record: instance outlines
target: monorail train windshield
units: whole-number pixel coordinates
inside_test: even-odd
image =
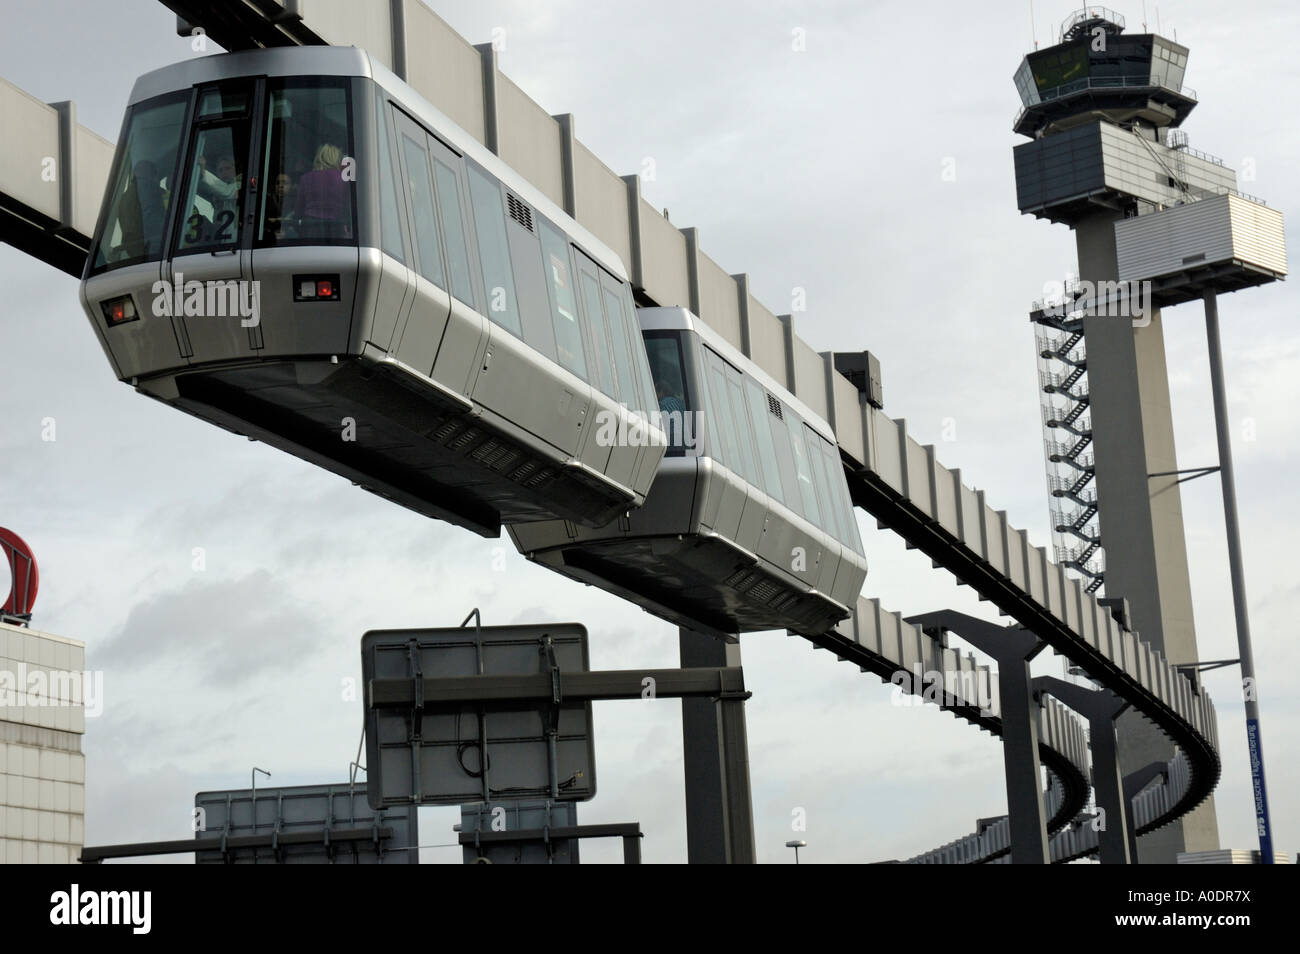
[[[119,149],[118,169],[110,197],[105,226],[91,262],[92,273],[115,267],[161,260],[171,188],[176,180],[176,170],[184,135],[189,94],[176,93],[139,104],[130,109]]]
[[[253,80],[216,85],[201,91],[191,123],[186,123],[189,93],[168,94],[132,107],[124,127],[122,156],[103,232],[89,273],[162,259],[168,224],[172,224],[176,252],[217,252],[238,249],[248,211],[244,203],[256,203],[255,245],[357,245],[355,171],[344,167],[353,155],[348,81],[298,77],[266,84],[260,103],[253,103]],[[260,156],[249,155],[255,112],[264,122]],[[185,155],[186,168],[177,169]]]

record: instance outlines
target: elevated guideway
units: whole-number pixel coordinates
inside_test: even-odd
[[[79,279],[106,186],[114,145],[76,122],[73,102],[47,104],[0,78],[0,167],[0,240]]]

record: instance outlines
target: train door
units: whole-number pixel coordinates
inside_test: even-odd
[[[261,82],[241,80],[199,87],[185,158],[172,198],[176,203],[171,257],[164,271],[172,293],[174,316],[189,354],[197,361],[252,357],[261,346],[260,300],[252,280],[250,236],[257,184],[256,170],[252,165],[252,132],[256,127]]]
[[[432,376],[434,364],[452,308],[447,267],[438,221],[428,135],[423,128],[404,113],[394,110],[398,156],[412,244],[412,260],[416,289],[415,299],[403,325],[396,330],[393,351],[400,361],[424,375]]]
[[[482,364],[482,357],[487,345],[487,324],[481,315],[484,293],[470,226],[472,220],[464,163],[458,155],[435,137],[427,136],[438,210],[438,218],[445,251],[447,268],[447,288],[451,295],[450,314],[434,363],[433,377],[463,395],[470,395]]]

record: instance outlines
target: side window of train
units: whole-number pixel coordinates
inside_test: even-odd
[[[377,95],[377,150],[379,169],[377,174],[380,199],[381,246],[383,251],[400,262],[407,263],[404,250],[402,221],[399,206],[396,184],[400,175],[391,158],[389,111],[382,94]]]
[[[423,129],[405,117],[398,116],[399,152],[415,248],[413,257],[421,274],[441,288],[447,288],[440,244],[429,161]]]
[[[839,538],[861,556],[863,551],[855,514],[844,473],[843,465],[838,451],[834,445],[822,440],[821,445],[828,469],[827,474],[834,500],[838,508],[840,523],[843,529],[843,535]]]
[[[591,382],[603,393],[616,401],[620,399],[611,351],[608,326],[603,312],[599,284],[595,276],[594,267],[588,263],[582,253],[577,252],[582,303],[585,314],[584,324],[589,336],[592,367]]]
[[[740,476],[744,477],[744,470],[738,449],[736,430],[727,390],[723,365],[720,358],[706,346],[703,351],[706,378],[708,382],[710,434],[714,439],[710,446],[713,457]]]
[[[803,503],[803,515],[817,526],[824,527],[818,502],[816,489],[806,447],[803,440],[803,423],[795,414],[787,412],[786,419],[790,441],[793,453],[792,457],[800,495]]]
[[[825,459],[821,451],[823,439],[805,423],[803,429],[803,436],[808,455],[808,461],[813,474],[813,484],[820,510],[822,529],[836,539],[843,539],[845,531],[841,524],[836,496],[832,492],[827,473]]]
[[[505,216],[500,184],[472,163],[466,163],[481,270],[487,307],[484,313],[489,320],[522,338],[520,322],[505,226]]]
[[[438,141],[430,139],[429,144],[433,163],[443,240],[445,245],[452,295],[474,307],[475,300],[463,213],[463,193],[456,167],[459,163],[459,159]]]
[[[762,471],[763,485],[767,493],[779,502],[785,501],[777,458],[776,446],[773,442],[772,432],[767,420],[771,410],[764,390],[753,378],[745,377],[744,382],[746,397],[754,430],[759,464]]]
[[[644,347],[630,283],[622,283],[620,293],[624,322],[632,341],[633,357],[637,358]],[[658,405],[656,387],[650,373],[648,362],[634,361],[640,372],[639,382],[645,401],[644,408],[652,412]]]
[[[176,248],[181,252],[217,251],[236,248],[239,244],[249,155],[251,86],[241,85],[201,90],[190,146],[184,198],[178,207],[180,211]]]
[[[806,516],[797,473],[795,469],[794,456],[789,429],[786,423],[786,415],[793,416],[781,401],[772,395],[766,394],[768,409],[767,421],[770,435],[776,450],[776,460],[782,491],[783,502],[791,510],[801,516]]]
[[[618,294],[611,286],[614,282],[602,274],[602,284],[603,300],[619,388],[619,398],[630,410],[645,412],[645,402],[640,396],[640,388],[633,370],[635,366]]]
[[[746,471],[746,478],[749,483],[764,490],[764,477],[757,461],[757,450],[751,425],[740,372],[727,364],[726,370],[731,409],[737,432],[737,441]]]
[[[582,330],[578,314],[569,246],[564,236],[549,222],[539,217],[542,257],[552,314],[558,359],[562,366],[588,381]]]
[[[709,369],[710,390],[713,400],[723,443],[729,458],[725,463],[750,484],[762,487],[762,478],[758,471],[753,439],[738,372],[711,349],[705,348]]]
[[[632,359],[629,345],[625,335],[616,291],[619,284],[605,274],[586,254],[575,248],[575,255],[578,267],[582,304],[593,345],[593,360],[600,378],[598,386],[606,395],[634,410],[642,410],[632,372]],[[643,347],[637,334],[637,347]]]

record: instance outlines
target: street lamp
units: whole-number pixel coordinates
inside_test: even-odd
[[[785,846],[789,848],[793,848],[795,853],[795,863],[799,865],[799,849],[802,848],[807,847],[807,842],[803,840],[793,840],[785,842]]]

